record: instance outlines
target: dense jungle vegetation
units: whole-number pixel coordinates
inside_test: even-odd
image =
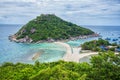
[[[25,25],[15,34],[17,37],[17,39],[25,38],[27,36],[33,40],[33,42],[36,42],[42,40],[47,40],[51,39],[56,40],[69,39],[70,37],[74,37],[82,35],[89,35],[94,33],[94,32],[90,30],[79,26],[70,22],[65,21],[53,14],[40,14],[42,15],[35,17],[37,18],[30,21]]]
[[[8,62],[1,65],[0,68],[0,80],[120,80],[120,54],[117,54],[117,55],[112,52],[100,52],[99,55],[95,56],[92,57],[90,63],[84,63],[66,62],[62,61],[47,63],[41,63],[37,61],[36,61],[34,65],[30,64],[18,63],[15,64],[11,63]]]

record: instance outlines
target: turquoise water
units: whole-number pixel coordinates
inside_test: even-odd
[[[36,60],[34,62],[32,59],[33,55],[36,53],[40,52],[41,54],[39,58],[37,60],[39,60],[41,62],[48,62],[57,61],[61,59],[64,55],[66,50],[65,47],[61,46],[62,45],[57,45],[53,43],[48,43],[32,44],[27,44],[11,42],[8,40],[8,36],[13,34],[17,32],[21,27],[23,25],[0,25],[0,64],[4,62],[12,62],[14,63],[19,62],[30,63],[34,63]],[[104,38],[108,37],[112,39],[120,37],[120,27],[118,26],[85,26],[90,29],[91,29],[95,32],[100,33],[103,37],[101,38]],[[72,46],[78,46],[83,43],[87,41],[89,41],[95,39],[99,39],[97,38],[91,38],[87,39],[84,39],[72,41],[70,41],[66,42]],[[118,39],[117,44],[120,40],[120,39]],[[113,42],[112,40],[111,42]]]
[[[62,45],[57,45],[53,43],[48,43],[32,44],[27,44],[19,43],[11,42],[8,40],[8,36],[15,33],[20,29],[22,25],[0,25],[0,33],[1,31],[0,36],[0,63],[7,62],[14,62],[12,63],[21,62],[28,63],[32,63],[36,62],[32,60],[32,58],[34,54],[34,53],[38,53],[38,52],[42,53],[38,59],[36,60],[39,60],[41,62],[46,62],[57,61],[61,59],[65,53],[66,50],[65,47],[61,46]]]
[[[102,37],[100,38],[107,39],[105,38],[109,38],[112,39],[108,41],[111,43],[116,43],[120,45],[120,37],[119,39],[120,35],[120,26],[86,26],[86,28],[88,28],[92,30],[97,33],[99,33]],[[66,42],[69,44],[74,47],[74,46],[78,46],[83,43],[87,41],[99,39],[97,38],[90,38],[88,39],[84,39],[72,41]],[[91,56],[95,56],[96,55],[91,55],[89,56],[84,57],[79,60],[81,62],[88,62],[89,64]],[[118,39],[118,41],[113,41],[113,39]]]

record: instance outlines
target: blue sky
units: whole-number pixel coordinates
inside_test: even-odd
[[[0,0],[0,24],[23,24],[27,23],[30,20],[41,14],[45,13],[46,14],[55,14],[60,17],[64,19],[65,20],[81,25],[120,25],[120,0]]]

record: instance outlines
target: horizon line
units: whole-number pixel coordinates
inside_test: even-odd
[[[88,25],[84,24],[86,25],[82,24],[81,25],[79,24],[76,25],[81,26],[120,26],[120,25],[92,25],[94,24],[89,25],[88,23]],[[9,23],[0,23],[0,25],[26,25],[22,23],[17,24]]]

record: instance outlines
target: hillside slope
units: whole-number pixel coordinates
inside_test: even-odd
[[[52,42],[53,41],[58,40],[62,40],[71,39],[69,38],[85,35],[89,35],[94,34],[94,32],[88,29],[78,26],[77,25],[70,22],[65,21],[53,14],[40,14],[42,15],[35,17],[37,18],[30,21],[25,25],[13,36],[11,37],[15,40],[19,42],[33,42],[48,41]]]

